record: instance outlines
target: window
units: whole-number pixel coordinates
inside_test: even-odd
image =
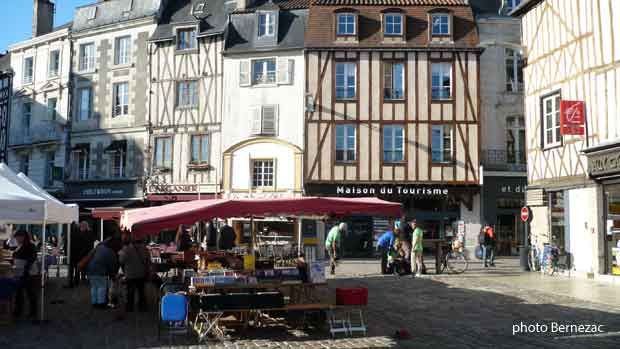
[[[450,24],[449,26],[450,19],[450,15],[443,13],[431,14],[432,28],[432,36],[450,36]]]
[[[256,85],[263,84],[276,84],[276,59],[262,59],[260,60],[254,60],[252,64],[252,84]]]
[[[78,89],[78,110],[77,112],[79,121],[85,121],[90,119],[91,115],[91,99],[92,91],[90,87],[86,88],[82,88]]]
[[[159,137],[155,139],[155,156],[154,167],[162,169],[172,169],[172,141],[171,137]]]
[[[258,14],[259,23],[258,24],[258,38],[265,37],[269,37],[274,36],[275,32],[275,14],[271,12],[264,12]]]
[[[342,100],[345,99],[356,99],[356,68],[357,68],[355,63],[336,63],[336,99]]]
[[[114,59],[115,59],[114,63],[117,65],[125,65],[131,63],[131,36],[124,36],[115,39],[115,55]]]
[[[60,52],[59,50],[55,50],[50,52],[48,70],[48,76],[51,77],[55,77],[59,75],[60,67]]]
[[[89,20],[94,20],[96,17],[97,12],[97,8],[96,6],[88,9],[88,15],[87,13],[88,19]]]
[[[125,177],[126,165],[126,151],[120,149],[110,153],[111,163],[111,169],[110,176],[114,178],[120,178]]]
[[[506,77],[506,90],[509,92],[518,92],[523,91],[523,59],[521,55],[517,51],[512,49],[506,48],[505,51]]]
[[[559,93],[555,93],[555,94],[542,98],[543,118],[543,125],[544,129],[543,140],[543,147],[545,148],[557,146],[561,145],[562,137],[561,138],[560,115],[560,102],[561,98]]]
[[[432,157],[432,163],[449,163],[453,161],[453,125],[432,125],[432,141],[431,145]]]
[[[177,31],[177,50],[190,50],[196,48],[196,29],[192,28],[188,29],[181,29]]]
[[[565,200],[565,191],[554,191],[549,193],[548,201],[550,206],[551,235],[551,243],[552,243],[559,247],[566,247],[566,236],[567,230],[566,224],[567,218],[572,218],[567,216],[567,212],[566,207],[567,203]]]
[[[89,178],[89,169],[90,165],[89,156],[89,144],[79,144],[75,147],[80,149],[72,151],[73,159],[73,179],[80,180],[85,180]]]
[[[25,84],[29,84],[33,82],[34,66],[34,58],[32,57],[28,57],[24,59],[23,72],[23,83]]]
[[[57,98],[48,98],[47,101],[47,108],[48,120],[52,120],[52,121],[56,120],[57,112]]]
[[[28,176],[29,172],[29,168],[30,156],[29,154],[24,154],[20,156],[20,173],[21,171],[24,175]]]
[[[22,112],[23,116],[22,123],[23,133],[26,137],[30,135],[30,130],[32,114],[32,103],[28,102],[23,104],[23,108]]]
[[[269,187],[274,187],[274,160],[252,160],[252,185],[254,188]]]
[[[123,83],[118,83],[113,85],[113,96],[114,100],[113,105],[113,117],[125,115],[129,114],[129,85],[128,81]]]
[[[95,69],[95,43],[84,44],[80,45],[79,56],[79,71],[91,71]]]
[[[452,63],[432,63],[432,100],[446,100],[451,98]]]
[[[389,100],[404,100],[404,63],[396,63],[384,62],[384,99]]]
[[[507,118],[506,137],[506,146],[507,162],[511,164],[525,164],[525,144],[526,140],[525,133],[525,122],[523,116],[517,117],[512,116]]]
[[[191,164],[207,164],[209,160],[209,135],[192,135],[191,138]]]
[[[521,2],[521,0],[504,0],[505,7],[506,13],[509,13],[513,11],[514,9],[518,7]]]
[[[384,18],[385,22],[384,29],[384,34],[390,36],[398,36],[403,35],[403,16],[399,14],[386,14]]]
[[[183,81],[177,83],[177,107],[186,108],[192,108],[198,106],[198,98],[197,81]]]
[[[356,15],[351,13],[342,13],[337,15],[337,35],[356,35]]]
[[[45,186],[49,187],[53,185],[54,181],[55,156],[55,151],[51,151],[46,153],[46,157],[45,178]]]
[[[273,105],[263,106],[254,108],[252,112],[252,134],[257,135],[277,135],[277,106]]]
[[[383,162],[400,162],[404,161],[404,127],[399,125],[392,125],[390,126],[384,126],[383,133]]]
[[[356,161],[356,125],[336,125],[336,162],[352,162]]]

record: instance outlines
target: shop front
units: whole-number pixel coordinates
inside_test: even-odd
[[[588,168],[589,176],[602,186],[602,200],[604,227],[603,237],[604,267],[600,270],[605,273],[616,276],[620,276],[620,141],[592,147],[585,151],[588,158]]]

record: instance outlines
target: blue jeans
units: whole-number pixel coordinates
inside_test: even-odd
[[[494,251],[494,247],[489,245],[489,246],[482,245],[482,257],[483,263],[486,267],[487,263],[487,260],[490,260],[490,265],[494,264],[494,260],[495,256]]]
[[[91,303],[94,304],[107,304],[107,297],[108,281],[106,276],[98,275],[88,275],[88,279],[90,283],[90,287]]]

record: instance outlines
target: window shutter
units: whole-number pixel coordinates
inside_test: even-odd
[[[254,135],[260,135],[262,132],[262,128],[261,107],[253,107],[250,109],[251,121],[251,134]]]
[[[292,84],[293,68],[294,60],[290,59],[286,59],[280,58],[277,63],[277,84]]]
[[[240,60],[240,70],[239,85],[242,86],[250,86],[251,84],[250,69],[250,61],[246,60],[242,60],[241,62]]]
[[[277,113],[278,109],[276,105],[272,105],[270,106],[265,106],[262,108],[263,134],[270,135],[277,135]]]

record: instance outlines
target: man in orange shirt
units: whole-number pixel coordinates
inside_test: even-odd
[[[484,226],[484,239],[483,254],[483,258],[484,266],[486,267],[490,266],[493,267],[495,266],[494,262],[495,254],[496,235],[495,237],[494,229],[490,226]],[[489,261],[489,263],[486,262]]]

